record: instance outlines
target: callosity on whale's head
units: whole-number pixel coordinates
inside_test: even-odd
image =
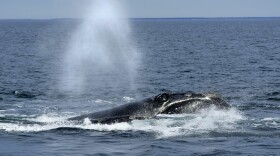
[[[158,114],[170,114],[189,113],[193,113],[198,111],[204,108],[207,108],[213,106],[219,109],[226,109],[230,108],[230,105],[223,100],[219,95],[212,93],[207,93],[201,94],[203,93],[186,92],[188,93],[163,93],[158,95],[154,97],[155,104],[156,104],[160,105]]]

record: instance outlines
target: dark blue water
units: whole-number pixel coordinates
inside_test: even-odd
[[[243,18],[237,19],[170,19],[132,20],[133,37],[142,56],[135,81],[135,88],[130,88],[125,85],[118,87],[105,86],[101,88],[95,88],[87,87],[87,91],[82,94],[65,93],[59,89],[62,61],[70,39],[79,24],[77,20],[0,20],[0,155],[169,155],[279,155],[280,151],[280,28],[280,18]],[[164,91],[170,91],[179,92],[183,91],[212,92],[220,93],[233,108],[226,111],[216,110],[212,108],[196,114],[188,114],[161,116],[159,120],[153,119],[108,125],[104,125],[85,123],[79,125],[68,122],[66,118],[81,114],[101,110],[146,97],[153,96]],[[26,91],[15,95],[13,91]]]

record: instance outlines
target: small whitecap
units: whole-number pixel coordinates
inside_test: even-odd
[[[276,121],[280,119],[280,118],[274,117],[276,118],[271,117],[267,117],[267,118],[260,119],[263,121]]]
[[[134,98],[128,97],[129,96],[124,96],[122,99],[123,101],[128,102],[134,101]]]
[[[61,122],[66,120],[68,117],[66,116],[62,116],[55,114],[42,114],[44,115],[36,116],[38,117],[27,119],[30,121],[45,123]]]
[[[113,102],[105,100],[98,99],[93,102],[98,103],[107,103],[111,104]]]

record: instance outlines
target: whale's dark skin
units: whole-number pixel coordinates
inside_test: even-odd
[[[207,93],[204,94],[191,92],[187,92],[185,93],[163,93],[151,98],[143,99],[143,100],[122,105],[106,110],[101,111],[70,118],[68,120],[78,121],[82,121],[87,118],[93,123],[109,124],[119,122],[127,122],[133,120],[138,120],[142,119],[155,118],[159,114],[172,114],[191,113],[195,113],[202,109],[207,108],[214,105],[218,109],[229,109],[230,105],[224,101],[221,97],[215,94]]]

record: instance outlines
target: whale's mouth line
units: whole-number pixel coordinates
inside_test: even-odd
[[[206,96],[205,97],[195,98],[191,98],[180,100],[175,101],[170,103],[167,103],[171,100],[166,101],[162,106],[161,108],[160,106],[158,113],[156,113],[156,115],[161,114],[167,109],[172,106],[177,104],[190,101],[195,100],[204,100],[202,101],[210,100],[210,98]]]

